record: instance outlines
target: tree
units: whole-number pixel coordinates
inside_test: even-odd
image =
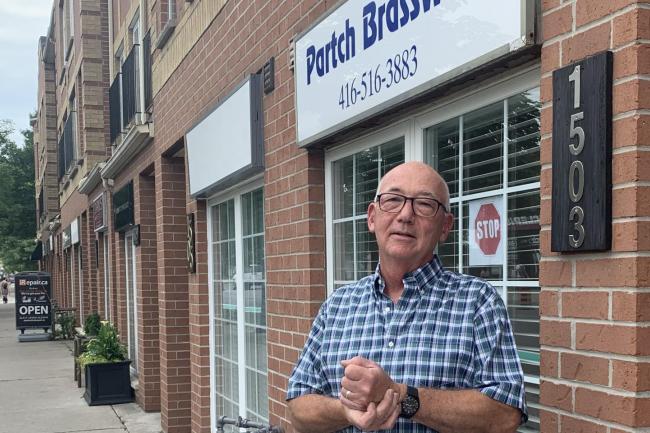
[[[33,144],[33,133],[28,130],[21,131],[24,138],[24,146],[19,146],[10,139],[10,134],[14,131],[11,122],[0,120],[0,261],[7,271],[18,271],[31,270],[35,268],[35,263],[30,261],[30,255],[35,246],[34,239],[36,231]]]

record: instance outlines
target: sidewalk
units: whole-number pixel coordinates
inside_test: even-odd
[[[146,413],[134,403],[110,406],[88,406],[83,398],[84,388],[78,388],[73,376],[72,341],[17,342],[17,336],[20,331],[15,330],[15,316],[13,296],[10,295],[9,304],[0,304],[0,400],[2,407],[0,414],[0,433],[160,433],[160,413]]]

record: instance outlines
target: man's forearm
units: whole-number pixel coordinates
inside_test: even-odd
[[[427,388],[419,388],[420,408],[414,417],[414,421],[425,425],[442,433],[462,433],[466,432],[477,433],[515,432],[520,422],[521,412],[517,409],[492,399],[475,390],[439,390]]]
[[[334,398],[316,394],[310,394],[293,399],[288,402],[291,423],[298,432],[305,433],[331,433],[342,429],[350,425],[345,416],[342,405],[339,400]]]

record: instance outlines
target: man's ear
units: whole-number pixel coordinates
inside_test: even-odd
[[[439,245],[445,242],[450,232],[453,227],[453,214],[449,212],[445,212],[443,222],[442,230],[438,243]]]
[[[367,212],[367,222],[368,228],[370,233],[374,233],[376,231],[374,230],[376,211],[376,204],[374,201],[369,204]]]

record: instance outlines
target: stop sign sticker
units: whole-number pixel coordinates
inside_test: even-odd
[[[469,205],[470,215],[469,233],[470,249],[469,265],[498,265],[503,263],[503,241],[504,237],[502,223],[502,202],[501,197],[471,201]]]

